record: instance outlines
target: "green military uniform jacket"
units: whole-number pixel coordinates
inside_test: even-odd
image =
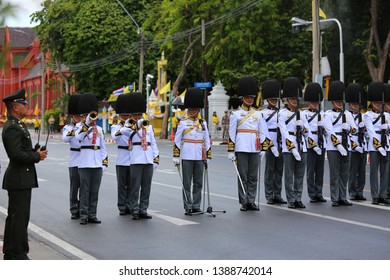
[[[4,146],[10,161],[4,175],[2,188],[8,190],[13,190],[33,188],[38,187],[38,181],[35,166],[40,160],[40,154],[33,150],[30,134],[25,124],[25,123],[10,115],[3,128],[2,134],[2,138]]]

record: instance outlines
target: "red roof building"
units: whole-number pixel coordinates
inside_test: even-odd
[[[6,27],[0,29],[0,100],[15,91],[21,88],[26,88],[26,98],[29,102],[30,114],[33,115],[34,109],[38,103],[39,115],[42,109],[42,63],[41,59],[42,53],[39,47],[39,41],[33,28]],[[52,102],[64,94],[63,80],[58,72],[51,68],[48,64],[44,64],[44,73],[45,97],[44,104],[45,110],[54,108]],[[4,117],[5,109],[4,102],[0,102],[0,114]],[[45,53],[44,61],[50,60],[50,53]],[[69,76],[66,66],[65,68],[64,75]],[[70,93],[74,92],[74,87],[70,87]]]

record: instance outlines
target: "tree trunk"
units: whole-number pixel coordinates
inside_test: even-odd
[[[383,82],[386,65],[390,49],[390,29],[387,36],[382,48],[380,41],[378,30],[378,0],[371,0],[371,6],[370,10],[371,14],[371,22],[370,35],[367,44],[366,48],[365,57],[366,63],[371,77],[373,81],[379,81]],[[374,59],[378,61],[376,66]],[[376,55],[372,53],[376,51]]]
[[[188,65],[191,63],[193,55],[193,47],[196,42],[201,38],[198,37],[192,41],[192,37],[190,35],[189,37],[189,43],[185,51],[182,61],[181,69],[179,74],[173,85],[172,90],[172,97],[176,96],[177,94],[178,89],[184,77],[185,77]],[[167,139],[168,133],[167,133],[169,114],[170,116],[170,111],[169,104],[165,105],[165,111],[163,119],[162,128],[160,134],[160,139]]]
[[[64,82],[65,86],[65,94],[68,95],[69,95],[69,90],[70,92],[69,85],[69,80],[67,76],[65,75],[64,74],[62,70],[61,63],[58,59],[55,59],[56,66],[58,71]]]

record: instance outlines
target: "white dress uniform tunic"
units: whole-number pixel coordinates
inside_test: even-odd
[[[351,145],[349,134],[357,134],[357,127],[350,112],[345,110],[346,125],[350,128],[346,132],[347,136],[346,143],[347,147],[344,147],[345,151],[345,156],[342,155],[337,146],[343,147],[342,142],[343,121],[342,110],[329,110],[325,113],[324,122],[324,127],[327,136],[326,147],[328,158],[330,173],[330,179],[331,201],[333,202],[332,206],[345,205],[351,205],[346,199],[347,186],[349,167],[349,159],[348,152],[353,148]]]
[[[148,127],[135,130],[128,127],[123,127],[120,129],[120,133],[125,136],[130,138],[132,145],[132,149],[130,153],[130,201],[131,211],[135,219],[139,217],[144,218],[152,218],[146,213],[149,206],[149,200],[154,167],[156,168],[159,163],[159,152],[155,138],[153,129],[151,125],[146,126]],[[144,120],[139,120],[138,123],[140,123]]]
[[[110,130],[112,138],[117,144],[116,172],[118,192],[117,206],[119,211],[120,215],[130,214],[131,210],[130,199],[130,158],[131,150],[132,146],[129,140],[129,136],[124,135],[119,131],[123,126],[124,122],[112,125]]]
[[[75,131],[81,127],[82,123],[77,123],[76,125],[72,124],[67,124],[69,125],[64,126],[62,134],[62,139],[64,143],[69,143],[70,148],[68,164],[70,184],[70,210],[72,217],[77,218],[79,217],[79,201],[80,179],[78,171],[79,158],[80,154],[80,143],[75,136]]]
[[[228,152],[235,152],[237,159],[237,168],[242,181],[243,186],[238,178],[238,187],[239,203],[242,205],[241,210],[246,211],[248,204],[250,209],[252,204],[254,204],[257,192],[259,158],[259,152],[268,150],[269,147],[273,146],[273,142],[271,141],[266,123],[261,112],[253,108],[248,108],[243,105],[233,112],[230,117]]]
[[[97,211],[98,197],[101,182],[103,165],[106,169],[108,162],[107,151],[105,145],[104,135],[101,127],[96,126],[96,139],[94,139],[94,127],[84,124],[76,132],[76,137],[80,142],[80,146],[79,171],[81,183],[80,186],[80,215],[82,225],[87,218],[88,222],[94,223],[97,218],[96,215]]]
[[[364,120],[369,138],[368,143],[368,150],[370,157],[370,186],[372,199],[372,203],[375,204],[386,202],[387,200],[388,170],[388,152],[389,147],[387,133],[388,129],[385,129],[385,133],[386,140],[382,144],[382,121],[381,112],[369,111],[364,114]],[[384,126],[388,126],[389,118],[389,113],[384,112],[385,123]],[[378,183],[378,174],[380,176],[380,180]]]
[[[206,122],[201,119],[188,117],[180,121],[175,136],[174,143],[173,156],[177,158],[181,157],[182,162],[183,184],[183,202],[186,213],[196,212],[200,211],[201,197],[201,193],[203,185],[203,179],[204,165],[206,160],[211,158],[211,150],[210,137]]]

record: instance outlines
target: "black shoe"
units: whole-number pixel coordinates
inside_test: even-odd
[[[140,213],[139,216],[140,219],[152,219],[152,216],[146,213]]]
[[[281,198],[275,198],[274,201],[275,204],[287,204],[287,201],[286,201]]]
[[[353,204],[347,200],[340,200],[339,203],[339,205],[348,206],[352,206]]]
[[[72,213],[71,215],[71,219],[76,220],[74,219],[79,219],[80,217],[81,216],[77,213]]]
[[[288,203],[288,208],[295,209],[296,208],[295,203]]]
[[[296,202],[295,203],[295,207],[298,208],[303,209],[307,207],[300,201]]]
[[[199,208],[194,208],[196,209],[192,209],[192,213],[196,214],[197,213],[203,213],[203,211]]]
[[[310,202],[313,203],[317,202],[317,198],[315,197],[310,197]]]
[[[390,203],[390,201],[386,198],[379,198],[378,201],[378,203],[385,204],[385,205],[389,205]]]
[[[119,215],[123,216],[127,214],[126,211],[127,210],[120,210],[119,213]]]
[[[101,221],[95,217],[94,218],[90,218],[88,219],[88,223],[95,224],[101,224]]]
[[[247,211],[248,209],[247,210],[247,205],[246,204],[242,204],[240,208],[240,211]]]
[[[125,214],[132,214],[132,211],[130,209],[126,209],[125,212]]]
[[[259,211],[259,207],[254,203],[248,203],[247,205],[247,209],[250,210],[255,211]]]
[[[190,209],[185,209],[185,215],[189,215],[189,217],[192,213],[192,210]]]
[[[364,201],[368,200],[362,195],[357,195],[357,200]]]
[[[140,219],[139,214],[135,213],[137,214],[133,214],[132,220],[139,220]]]
[[[372,204],[377,205],[379,204],[378,198],[373,198],[372,200]]]
[[[80,223],[81,225],[85,225],[88,224],[88,219],[81,219]]]
[[[321,196],[317,197],[316,196],[316,201],[319,202],[326,202],[326,199],[325,199]]]
[[[355,201],[359,200],[359,196],[357,195],[355,196],[350,196],[350,200]]]
[[[339,203],[340,202],[336,201],[332,203],[333,208],[334,207],[338,207],[339,205]]]
[[[271,205],[275,204],[275,200],[273,198],[269,198],[267,201],[268,202],[266,203]]]

